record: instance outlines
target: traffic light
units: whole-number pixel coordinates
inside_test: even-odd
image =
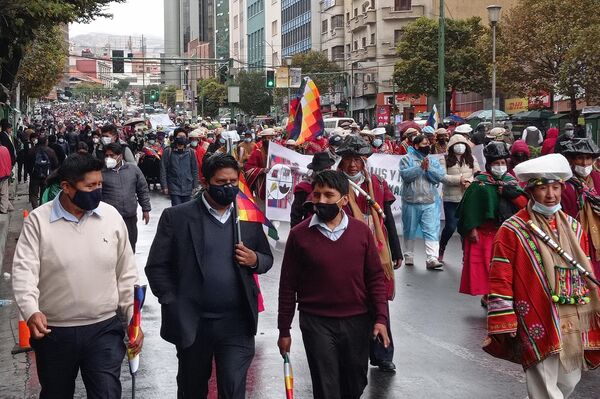
[[[156,90],[151,90],[150,95],[150,99],[153,101],[157,101],[159,97],[159,92]]]
[[[266,73],[266,88],[272,89],[275,88],[275,71],[271,70],[267,70]]]

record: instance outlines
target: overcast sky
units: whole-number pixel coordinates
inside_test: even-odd
[[[138,36],[142,34],[156,36],[162,38],[164,34],[163,31],[163,0],[128,0],[124,3],[112,3],[107,7],[107,12],[113,14],[113,19],[98,19],[88,24],[70,24],[70,36],[89,33],[107,33],[121,35],[134,35]]]

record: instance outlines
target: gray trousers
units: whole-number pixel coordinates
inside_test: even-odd
[[[13,207],[9,200],[9,183],[10,179],[6,178],[0,182],[0,213],[6,213],[15,209]]]
[[[572,394],[581,378],[581,370],[579,369],[567,374],[560,364],[559,355],[557,354],[547,358],[541,362],[533,366],[526,370],[527,387],[528,393],[530,399],[566,399]]]

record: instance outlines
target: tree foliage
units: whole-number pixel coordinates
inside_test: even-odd
[[[98,83],[89,83],[85,82],[77,85],[72,88],[71,91],[73,98],[80,100],[88,100],[91,98],[99,98],[105,96],[110,96],[113,90],[105,88],[102,84]]]
[[[204,112],[203,117],[209,116],[215,118],[219,116],[219,108],[226,104],[227,96],[227,89],[225,85],[220,83],[217,79],[213,78],[200,80],[198,81],[197,90],[200,102],[198,105],[199,110]]]
[[[594,44],[600,42],[600,16],[598,0],[574,0],[566,1],[544,0],[521,0],[519,4],[507,12],[502,21],[502,32],[498,39],[498,55],[499,84],[507,91],[527,95],[538,95],[542,92],[562,94],[571,98],[572,111],[574,119],[576,115],[576,97],[584,95],[588,101],[597,103],[600,99],[600,54]]]
[[[176,105],[176,95],[177,87],[172,85],[168,86],[163,86],[161,90],[160,91],[159,102],[166,105],[166,106],[171,108],[174,109]]]
[[[16,80],[21,84],[21,89],[24,95],[37,98],[44,97],[52,90],[53,86],[59,82],[65,70],[68,49],[63,40],[62,31],[57,27],[44,27],[39,30],[36,35],[36,39],[26,47],[22,63]]]
[[[117,82],[117,84],[113,87],[116,89],[122,92],[124,92],[129,88],[130,84],[130,83],[128,80],[122,79]]]
[[[464,20],[446,20],[445,35],[445,83],[449,89],[459,91],[484,92],[490,84],[489,66],[492,53],[486,45],[487,30],[482,26],[479,16]],[[417,94],[438,95],[438,21],[423,17],[410,24],[405,28],[402,40],[397,43],[397,53],[400,59],[395,65],[394,80],[400,92]]]
[[[339,66],[334,62],[329,60],[327,56],[320,52],[316,51],[310,51],[308,52],[295,54],[292,58],[291,68],[302,68],[302,74],[310,77],[315,83],[321,93],[328,93],[334,86],[336,84],[344,81],[344,76],[341,72]]]
[[[36,38],[36,34],[46,28],[77,21],[86,22],[101,16],[108,16],[104,11],[104,7],[112,2],[122,2],[126,0],[18,0],[13,1],[3,1],[0,10],[0,83],[9,89],[12,89],[17,74],[26,49]]]
[[[252,72],[240,71],[236,79],[237,83],[240,87],[240,101],[239,106],[247,115],[261,115],[268,114],[273,101],[272,94],[265,86],[265,76],[263,72]]]

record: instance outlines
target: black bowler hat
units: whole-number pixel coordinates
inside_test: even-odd
[[[319,171],[327,169],[334,165],[335,161],[331,158],[327,152],[321,152],[314,154],[312,162],[307,165],[307,168],[315,171]]]

